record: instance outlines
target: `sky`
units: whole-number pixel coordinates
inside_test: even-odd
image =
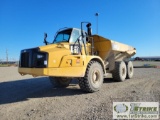
[[[93,34],[97,34],[96,27],[97,19],[94,13],[99,13],[98,20],[98,34],[104,37],[123,43],[127,44],[136,48],[137,54],[133,57],[140,56],[160,56],[160,0],[0,0],[0,60],[6,60],[6,49],[7,51],[9,60],[19,60],[20,50],[44,45],[43,40],[44,36],[44,32],[48,33],[48,41],[53,42],[54,36],[58,29],[65,27],[73,27],[80,28],[80,23],[83,21],[88,21],[92,23],[92,30]]]

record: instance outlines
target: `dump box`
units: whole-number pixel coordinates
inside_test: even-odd
[[[93,35],[94,43],[94,49],[95,53],[97,51],[100,57],[104,60],[105,60],[110,56],[108,55],[113,54],[114,56],[114,60],[117,61],[123,60],[127,58],[129,58],[136,54],[136,49],[134,47],[121,43],[105,38],[98,35]]]

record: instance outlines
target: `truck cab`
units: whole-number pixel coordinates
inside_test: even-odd
[[[52,44],[63,42],[67,42],[72,43],[72,44],[76,42],[76,41],[81,35],[81,30],[76,28],[65,28],[67,29],[60,30],[57,34],[55,38],[56,39],[54,39]],[[83,31],[86,35],[88,34]]]
[[[90,47],[90,44],[86,43],[86,38],[88,34],[83,30],[75,28],[64,28],[66,29],[59,30],[56,35],[52,43],[48,44],[49,43],[45,40],[47,36],[45,36],[44,43],[47,45],[34,48],[21,50],[19,65],[19,72],[21,75],[30,74],[34,76],[51,76],[76,77],[80,77],[84,76],[85,72],[85,68],[87,64],[87,60],[86,54],[90,54],[89,52],[87,53],[86,51],[91,51],[87,48]],[[82,36],[83,33],[83,38]],[[72,73],[75,72],[74,74]]]

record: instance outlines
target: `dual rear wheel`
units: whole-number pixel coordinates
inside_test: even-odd
[[[131,79],[133,77],[134,71],[133,65],[131,61],[127,62],[121,61],[120,62],[116,62],[115,64],[115,68],[112,72],[113,79],[116,81],[121,82],[126,80],[124,79]]]

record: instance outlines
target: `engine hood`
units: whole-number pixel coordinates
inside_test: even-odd
[[[57,47],[57,50],[59,50],[59,48],[64,48],[69,49],[69,43],[64,43],[66,42],[63,43],[51,44],[43,46],[41,46],[39,47],[40,51],[49,51],[54,49],[55,51]]]
[[[49,53],[48,54],[48,67],[59,67],[62,59],[63,59],[64,56],[72,54],[71,53],[71,52],[69,48],[69,43],[61,43],[57,44],[52,44],[44,46],[39,47],[39,50],[45,52]]]

